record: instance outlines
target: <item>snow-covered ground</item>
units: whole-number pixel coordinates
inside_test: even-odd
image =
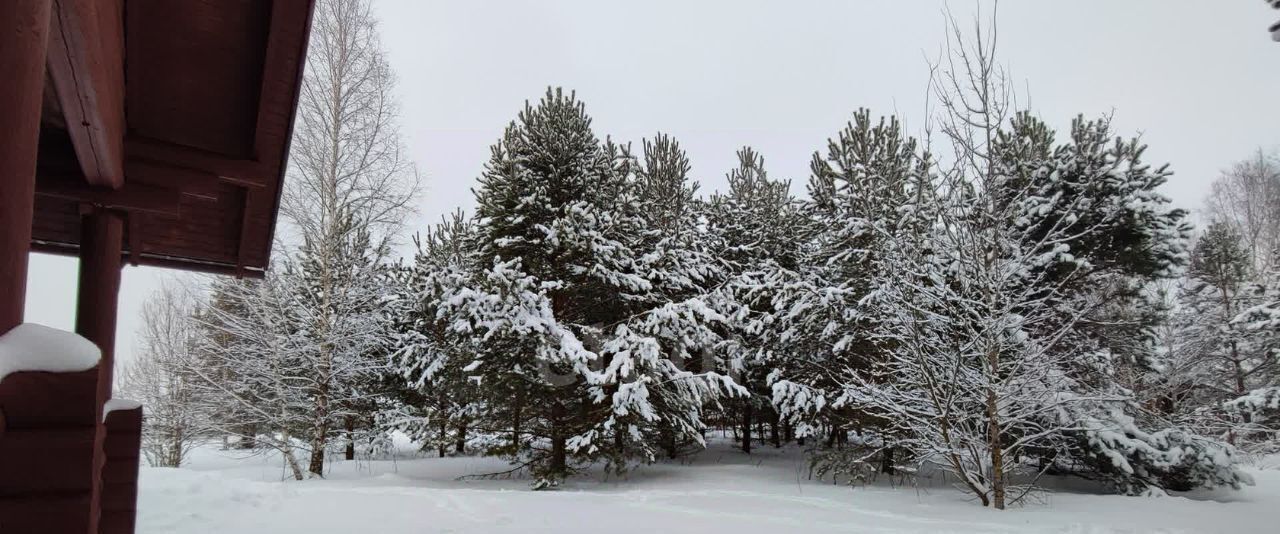
[[[278,457],[240,455],[205,447],[195,452],[188,468],[172,469],[142,467],[138,532],[142,534],[231,532],[242,533],[361,533],[510,532],[602,533],[730,532],[735,534],[805,532],[977,532],[1132,533],[1229,532],[1233,534],[1277,532],[1280,526],[1280,469],[1251,469],[1258,484],[1239,492],[1227,491],[1180,497],[1125,497],[1084,492],[1082,484],[1063,484],[1037,501],[1003,512],[983,509],[941,480],[919,482],[918,487],[893,487],[885,479],[872,486],[849,487],[808,479],[808,466],[799,450],[763,447],[750,457],[720,443],[684,463],[640,467],[623,480],[596,475],[577,478],[558,491],[530,492],[528,480],[454,480],[461,475],[506,470],[504,462],[483,458],[417,458],[406,454],[395,460],[336,462],[327,480],[280,481],[284,473]]]

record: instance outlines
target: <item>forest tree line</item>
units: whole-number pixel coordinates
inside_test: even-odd
[[[145,450],[155,464],[177,466],[195,442],[222,439],[225,446],[279,451],[294,477],[323,476],[330,456],[378,455],[400,431],[438,454],[481,454],[505,457],[538,488],[551,487],[588,465],[620,471],[702,450],[711,428],[731,428],[742,451],[799,442],[819,475],[861,481],[881,473],[909,476],[925,465],[945,470],[983,504],[1003,508],[1025,497],[1041,475],[1078,474],[1127,494],[1249,484],[1237,465],[1245,456],[1276,451],[1280,409],[1280,159],[1261,151],[1215,181],[1200,230],[1160,192],[1171,171],[1143,160],[1145,145],[1114,132],[1108,118],[1075,118],[1064,132],[1015,104],[989,35],[954,33],[935,70],[928,127],[913,137],[898,119],[861,110],[813,156],[803,192],[767,172],[763,155],[743,147],[725,190],[702,194],[679,141],[661,133],[635,147],[598,136],[585,106],[573,93],[555,89],[525,106],[493,146],[477,185],[475,213],[457,212],[431,228],[406,229],[419,181],[397,138],[391,78],[364,1],[319,2],[282,215],[289,225],[264,280],[215,279],[199,292],[168,289],[146,306],[143,352],[123,376],[125,392],[148,405]],[[416,255],[395,259],[393,243],[413,229]]]

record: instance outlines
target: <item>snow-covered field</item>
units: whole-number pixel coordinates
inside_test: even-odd
[[[1124,497],[1083,492],[1081,484],[1063,484],[1037,501],[1003,512],[984,509],[939,480],[919,482],[918,487],[893,487],[885,479],[872,486],[849,487],[808,479],[808,467],[799,450],[763,448],[749,456],[719,444],[683,464],[660,464],[639,468],[624,480],[596,475],[581,476],[557,491],[530,492],[527,480],[455,480],[457,476],[506,470],[504,462],[483,458],[417,458],[403,454],[396,460],[336,462],[327,480],[283,481],[279,458],[240,455],[211,448],[196,450],[188,468],[172,469],[142,467],[138,533],[361,533],[509,532],[608,533],[730,532],[735,534],[805,532],[1045,532],[1066,533],[1159,532],[1250,533],[1277,532],[1280,524],[1280,469],[1250,469],[1258,484],[1244,490],[1175,497]]]

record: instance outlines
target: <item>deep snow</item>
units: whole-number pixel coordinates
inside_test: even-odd
[[[528,480],[454,480],[460,475],[506,470],[504,462],[485,458],[415,458],[403,455],[395,460],[336,462],[326,480],[284,481],[279,457],[243,455],[208,447],[195,450],[189,466],[181,469],[143,468],[141,472],[138,533],[267,533],[582,532],[731,532],[735,534],[802,532],[1043,532],[1066,533],[1157,532],[1229,532],[1233,534],[1275,532],[1280,519],[1280,470],[1251,468],[1258,485],[1238,492],[1218,491],[1194,496],[1126,497],[1083,492],[1087,484],[1057,483],[1058,489],[1037,501],[1003,512],[984,509],[941,480],[921,480],[917,487],[892,487],[886,479],[869,486],[849,487],[808,479],[808,468],[798,448],[778,450],[766,446],[749,456],[720,443],[683,464],[661,464],[638,468],[622,481],[597,474],[575,478],[559,491],[530,492]]]

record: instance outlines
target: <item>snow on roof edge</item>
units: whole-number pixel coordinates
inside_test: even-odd
[[[97,365],[101,357],[100,351],[96,345],[79,335],[34,323],[23,323],[0,336],[0,382],[10,374],[20,372],[57,372],[61,373],[85,371]]]
[[[117,398],[111,398],[104,404],[103,413],[103,421],[105,422],[108,415],[114,411],[131,410],[142,407],[141,403],[133,400]]]

